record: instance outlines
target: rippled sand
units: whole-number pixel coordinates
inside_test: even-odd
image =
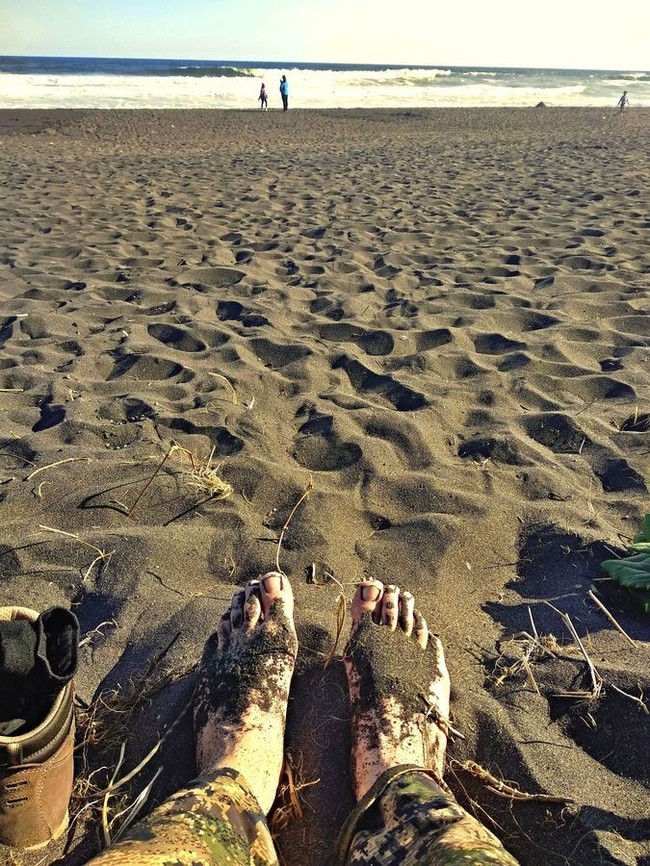
[[[194,663],[236,585],[279,562],[296,587],[301,654],[286,743],[303,782],[304,814],[279,836],[288,866],[328,865],[332,840],[350,807],[347,708],[342,664],[322,668],[336,634],[338,594],[351,598],[355,580],[367,575],[408,586],[445,644],[454,688],[454,724],[467,738],[450,744],[448,781],[463,804],[489,822],[523,864],[645,863],[650,855],[647,798],[650,718],[629,696],[650,692],[649,620],[601,578],[600,563],[637,531],[648,502],[650,208],[647,171],[650,111],[634,110],[622,117],[597,109],[445,110],[424,111],[152,112],[0,112],[3,230],[0,254],[0,399],[4,415],[0,446],[0,601],[42,608],[56,603],[73,605],[85,635],[77,688],[86,706],[105,688],[129,691],[154,662],[149,684],[167,670],[174,674],[127,722],[126,770],[135,766],[192,697]],[[188,714],[130,790],[135,797],[164,763],[146,809],[193,776],[191,719]],[[528,791],[572,796],[572,808],[499,800],[458,765],[468,758]],[[14,862],[79,864],[96,846],[100,824],[87,809],[67,845]],[[570,617],[606,686],[597,701],[557,696],[591,688],[587,665],[549,601]],[[211,458],[235,492],[222,501],[195,487],[187,469],[204,465]],[[121,732],[107,754],[92,740],[78,752],[78,775],[116,762]],[[519,659],[530,644],[506,639],[535,629],[554,653],[532,652],[529,677]],[[587,597],[592,585],[637,645],[629,644]],[[154,475],[174,442],[181,445]]]

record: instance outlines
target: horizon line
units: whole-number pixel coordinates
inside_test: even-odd
[[[71,54],[0,54],[0,58],[64,59],[81,60],[140,60],[177,62],[182,61],[235,65],[240,64],[272,64],[278,68],[299,68],[303,66],[335,66],[368,67],[402,69],[461,69],[484,70],[522,70],[539,71],[598,72],[650,73],[650,69],[637,68],[605,67],[537,66],[466,64],[453,64],[441,63],[437,64],[357,61],[287,60],[283,61],[256,59],[219,59],[200,57],[180,57],[120,55],[115,56],[94,54],[85,55]]]

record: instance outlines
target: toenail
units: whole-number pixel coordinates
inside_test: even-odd
[[[272,573],[261,578],[260,582],[263,586],[266,592],[270,592],[272,590],[267,585],[267,581],[272,580],[279,580],[279,590],[284,590],[283,576],[278,573]]]
[[[363,585],[359,587],[362,601],[375,602],[379,599],[380,595],[380,589],[375,585]]]

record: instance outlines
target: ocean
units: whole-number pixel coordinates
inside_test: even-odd
[[[650,106],[650,71],[624,71],[373,65],[182,60],[4,56],[0,58],[0,109],[30,108],[189,108],[256,109],[260,83],[266,82],[270,109],[282,107],[278,87],[281,74],[286,74],[290,87],[290,108],[321,108],[534,106],[541,102],[551,106],[578,106],[615,107],[622,91],[627,89],[631,107]]]

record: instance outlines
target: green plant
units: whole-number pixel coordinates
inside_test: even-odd
[[[634,542],[627,548],[630,555],[619,559],[607,560],[602,562],[603,569],[611,578],[627,589],[639,603],[646,614],[650,612],[650,514],[646,514],[642,526],[641,532],[634,538]]]

